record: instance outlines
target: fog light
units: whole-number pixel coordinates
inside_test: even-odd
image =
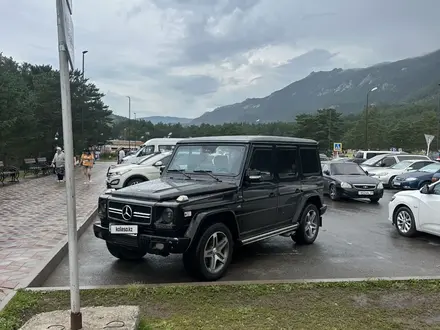
[[[159,250],[163,250],[165,246],[163,243],[156,243],[155,246],[155,248]]]

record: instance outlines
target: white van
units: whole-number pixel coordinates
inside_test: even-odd
[[[356,152],[352,161],[356,163],[360,164],[367,160],[372,158],[378,155],[393,154],[408,154],[405,152],[394,151],[384,150],[370,150],[366,151],[362,150],[360,150]]]
[[[155,138],[149,140],[143,144],[135,154],[128,156],[124,157],[122,161],[123,164],[131,164],[136,163],[142,158],[148,155],[161,152],[172,151],[178,141],[183,140],[182,138]]]

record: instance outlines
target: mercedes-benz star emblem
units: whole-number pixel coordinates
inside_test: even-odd
[[[132,208],[128,205],[125,205],[122,209],[122,218],[127,221],[131,219],[133,214]]]

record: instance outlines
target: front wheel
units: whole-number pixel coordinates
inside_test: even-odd
[[[331,184],[329,188],[329,194],[330,198],[334,201],[336,201],[340,200],[340,194],[335,184]]]
[[[222,223],[215,223],[205,229],[201,234],[198,240],[188,251],[184,253],[183,258],[185,269],[192,275],[204,281],[214,281],[220,279],[226,272],[232,258],[234,244],[232,235],[228,227]]]
[[[126,183],[125,187],[126,186],[129,186],[138,184],[144,182],[145,180],[141,178],[134,178],[130,180]]]
[[[139,248],[135,249],[135,248],[132,249],[128,248],[108,242],[106,242],[107,248],[110,253],[111,254],[115,257],[122,260],[130,260],[128,261],[138,260],[142,259],[147,253],[146,249]]]
[[[319,232],[320,219],[320,215],[317,207],[313,204],[308,204],[304,209],[300,221],[300,225],[294,235],[292,235],[292,239],[298,244],[304,244],[306,245],[313,244],[317,237]]]
[[[412,237],[416,235],[417,233],[414,216],[412,212],[408,207],[404,206],[400,206],[394,213],[394,219],[393,219],[396,226],[396,228],[399,234],[406,237]]]

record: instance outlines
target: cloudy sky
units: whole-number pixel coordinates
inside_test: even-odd
[[[106,95],[105,100],[115,113],[128,116],[126,95],[131,95],[133,112],[137,112],[137,116],[160,115],[195,117],[215,107],[241,101],[247,98],[264,96],[314,71],[341,68],[358,67],[420,55],[440,48],[440,0],[229,0],[73,0],[76,67],[81,69],[82,51],[88,49],[85,60],[85,74],[99,86]],[[0,0],[0,51],[16,60],[58,66],[55,0]]]

